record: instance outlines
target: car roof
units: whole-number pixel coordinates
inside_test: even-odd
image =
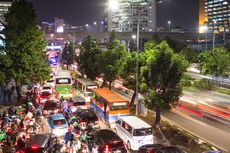
[[[164,147],[161,147],[157,149],[159,150],[163,153],[185,153],[185,152],[176,147],[172,146],[168,146]]]
[[[135,129],[150,128],[152,127],[149,125],[149,124],[135,116],[124,116],[120,117],[120,119],[127,123],[128,124],[130,124],[128,125]]]
[[[64,115],[60,113],[56,113],[58,114],[53,114],[50,116],[52,120],[54,120],[65,119]]]
[[[154,148],[164,147],[164,145],[160,144],[148,144],[141,146],[140,149],[143,148],[143,149],[147,148],[151,148],[156,149]]]
[[[96,115],[96,114],[93,109],[82,109],[80,112],[81,115]]]
[[[115,133],[112,131],[108,129],[102,129],[97,131],[97,136],[99,136],[104,142],[108,142],[109,143],[115,141],[119,141],[117,140],[122,141],[120,137]]]
[[[27,145],[28,148],[34,146],[32,145],[37,145],[39,147],[44,147],[44,146],[47,142],[47,140],[48,142],[51,135],[50,133],[45,133],[47,134],[36,134],[32,137]]]

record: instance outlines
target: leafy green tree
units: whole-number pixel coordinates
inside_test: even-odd
[[[15,79],[17,92],[18,96],[18,103],[21,97],[20,92],[20,86],[25,83],[35,83],[44,81],[49,79],[50,70],[47,61],[44,60],[45,54],[43,51],[47,44],[43,37],[43,33],[38,27],[36,23],[36,15],[32,3],[28,2],[25,0],[20,0],[12,3],[12,5],[9,9],[9,12],[5,16],[5,22],[6,20],[5,28],[3,31],[5,38],[3,41],[5,42],[5,46],[4,51],[6,55],[9,60],[7,61],[12,61],[10,65],[6,74],[7,78],[11,78]]]
[[[117,45],[114,43],[116,43],[115,39],[116,41],[116,32],[113,30],[110,36],[109,41],[107,47],[107,49],[112,50],[110,49],[114,49],[114,45]]]
[[[2,85],[6,82],[10,80],[6,80],[10,78],[7,78],[7,72],[9,71],[9,67],[12,63],[12,62],[9,58],[9,57],[5,55],[0,53],[0,85]]]
[[[103,88],[104,83],[108,81],[109,83],[109,89],[111,89],[113,81],[118,78],[118,77],[121,72],[121,66],[126,55],[125,47],[121,45],[119,41],[118,40],[114,40],[113,44],[109,50],[103,52],[99,59],[100,59],[100,71],[103,77],[103,81],[104,81],[102,86]]]
[[[197,51],[191,48],[184,48],[181,52],[180,54],[185,57],[186,60],[190,63],[194,63],[198,62],[198,55]]]
[[[200,53],[198,57],[200,62],[200,67],[202,71],[204,74],[208,74],[216,76],[228,76],[230,71],[230,54],[225,48],[221,47],[216,47],[214,51],[214,53],[210,51],[207,51]]]
[[[186,45],[180,42],[169,37],[165,37],[165,39],[164,39],[168,44],[170,48],[172,48],[175,53],[180,53],[186,46]]]
[[[100,75],[99,60],[99,56],[101,55],[101,51],[98,47],[97,42],[94,38],[93,40],[89,35],[83,42],[81,46],[80,59],[80,69],[81,73],[86,75],[86,76],[92,80],[93,80]]]
[[[66,43],[63,49],[62,56],[61,54],[62,58],[62,63],[67,65],[67,70],[68,70],[70,65],[74,63],[75,53],[75,48],[73,43],[68,43],[67,45]]]
[[[173,50],[171,49],[165,41],[163,41],[150,50],[146,50],[141,54],[142,58],[146,59],[146,65],[141,68],[141,72],[142,80],[140,88],[142,92],[146,95],[146,105],[151,109],[155,109],[156,114],[155,125],[157,127],[159,127],[161,118],[160,114],[162,109],[164,108],[168,109],[176,104],[179,98],[182,93],[182,89],[180,85],[180,80],[181,80],[186,69],[188,65],[187,61],[182,57],[177,54],[174,54]]]

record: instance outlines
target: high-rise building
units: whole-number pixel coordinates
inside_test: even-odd
[[[54,20],[55,28],[55,32],[58,33],[63,33],[65,28],[65,23],[64,19],[56,17],[55,18],[55,22]]]
[[[42,22],[41,25],[42,32],[43,31],[46,33],[55,33],[55,24],[53,23],[46,22]]]
[[[207,25],[209,31],[221,32],[226,31],[224,32],[229,32],[230,30],[230,1],[228,0],[200,0],[199,19],[199,25]]]
[[[14,0],[0,0],[0,25],[3,21],[4,23],[4,14],[8,12],[9,8]]]
[[[137,30],[138,17],[139,11],[140,13],[140,31],[155,31],[156,29],[156,0],[116,0],[116,3],[119,4],[119,9],[115,10],[114,10],[110,8],[106,8],[105,29],[105,31],[114,31],[112,30],[119,32],[132,32]]]

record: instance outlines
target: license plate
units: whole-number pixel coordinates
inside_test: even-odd
[[[121,151],[119,150],[115,151],[112,153],[121,153]]]

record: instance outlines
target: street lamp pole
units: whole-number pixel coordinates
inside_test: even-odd
[[[214,25],[213,28],[213,53],[214,55],[215,43],[215,27],[216,21],[214,21],[213,24]]]
[[[137,46],[136,61],[136,115],[140,114],[139,113],[139,97],[138,92],[139,94],[138,90],[139,82],[139,73],[138,75],[139,69],[139,58],[138,60],[139,52],[139,37],[140,21],[140,12],[141,14],[140,8],[138,8],[138,12],[137,27]]]
[[[169,19],[168,23],[169,29],[169,33],[171,30],[171,21]]]

